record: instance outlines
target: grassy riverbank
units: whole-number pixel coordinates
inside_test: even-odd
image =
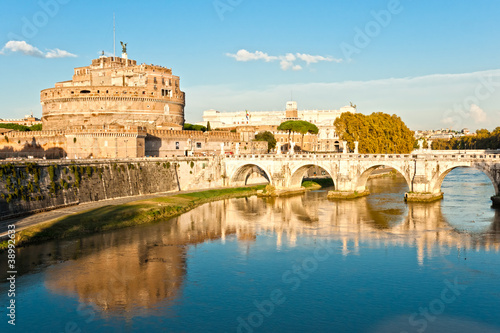
[[[333,187],[334,185],[333,180],[330,178],[304,178],[304,180],[302,184],[302,186],[306,187],[306,188],[312,185],[314,186],[327,187]]]
[[[244,197],[256,194],[258,190],[264,189],[264,185],[249,187],[231,188],[188,193],[131,202],[126,204],[105,206],[29,227],[16,233],[16,246],[24,246],[30,244],[53,240],[70,238],[138,225],[166,219],[179,215],[205,203],[230,198]],[[7,249],[7,240],[0,244],[0,251]]]
[[[306,181],[302,183],[302,187],[304,187],[309,190],[320,189],[322,186],[316,182],[314,181]]]

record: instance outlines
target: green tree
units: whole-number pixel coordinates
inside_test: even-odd
[[[187,123],[184,123],[183,129],[185,130],[198,131],[203,131],[203,132],[207,131],[207,128],[205,126],[199,125],[195,125]]]
[[[271,132],[267,131],[263,131],[265,132],[261,132],[256,135],[254,141],[267,141],[268,143],[268,152],[276,147],[276,142],[277,142],[274,136]]]
[[[4,124],[0,124],[0,128],[13,129],[11,130],[20,131],[41,131],[42,129],[42,124],[38,124],[30,126],[21,125],[13,123],[6,123]]]
[[[301,134],[301,149],[302,151],[304,135],[308,133],[312,134],[316,134],[320,131],[317,126],[309,122],[300,120],[296,121],[291,119],[290,121],[286,121],[282,123],[278,126],[278,130],[283,131],[288,131],[289,135],[289,143],[291,142],[290,137],[292,132]]]
[[[347,141],[350,149],[354,149],[354,141],[359,141],[359,153],[410,153],[413,149],[415,143],[414,132],[410,130],[398,116],[379,112],[367,116],[359,113],[352,113],[346,112],[336,119],[334,125],[337,132],[342,140]]]
[[[207,131],[211,131],[211,126],[209,120],[207,123],[206,129]]]
[[[11,123],[7,123],[3,124],[0,124],[0,128],[13,129],[11,130],[20,131],[30,131],[30,128],[27,126]]]
[[[290,138],[292,130],[296,127],[294,127],[294,122],[296,121],[285,121],[279,125],[277,129],[280,131],[284,131],[288,132],[288,141],[290,144],[291,140]]]
[[[468,149],[466,150],[474,149],[500,149],[500,127],[497,127],[491,132],[485,129],[481,129],[477,130],[475,136],[471,135],[463,136],[459,138],[453,138],[448,140],[444,139],[434,140],[432,144],[432,150]]]
[[[317,126],[309,122],[305,121],[298,121],[298,131],[301,135],[301,150],[303,150],[304,144],[303,146],[304,138],[305,134],[309,133],[310,134],[318,134],[319,130]]]

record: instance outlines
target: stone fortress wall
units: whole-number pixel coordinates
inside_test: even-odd
[[[0,136],[0,159],[15,157],[54,158],[82,159],[89,158],[118,158],[155,157],[203,155],[217,155],[236,152],[262,154],[267,152],[267,142],[255,142],[240,133],[221,131],[212,131],[208,132],[173,130],[147,130],[143,127],[133,126],[124,127],[118,126],[90,126],[83,128],[73,127],[66,131],[54,130],[25,132],[9,131]]]
[[[193,189],[206,189],[222,186],[224,181],[222,163],[220,157],[180,157],[165,159],[149,159],[85,160],[61,160],[51,161],[45,160],[17,161],[6,163],[0,163],[0,217],[7,218],[16,214],[46,210],[80,203],[124,197]]]

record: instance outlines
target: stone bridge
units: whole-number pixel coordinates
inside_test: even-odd
[[[226,186],[244,185],[250,174],[257,170],[279,191],[293,191],[301,188],[302,180],[309,168],[317,166],[325,170],[331,177],[334,183],[335,190],[329,193],[330,197],[349,198],[369,194],[366,187],[367,181],[371,173],[377,168],[383,166],[394,168],[404,177],[408,185],[409,191],[404,197],[409,201],[430,201],[442,199],[441,185],[448,172],[458,167],[470,167],[481,171],[489,177],[495,189],[495,196],[492,200],[498,200],[500,184],[500,153],[447,151],[446,153],[390,154],[321,154],[289,155],[242,155],[225,157],[222,161]]]

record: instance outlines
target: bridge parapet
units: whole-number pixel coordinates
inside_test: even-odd
[[[431,160],[441,160],[470,159],[475,160],[479,159],[500,160],[500,153],[494,154],[482,154],[462,153],[437,154],[296,154],[292,155],[280,154],[252,154],[230,155],[226,156],[225,159],[248,160],[249,158],[256,159],[287,160],[305,160],[310,159],[314,160],[318,159],[357,160],[361,159],[394,160],[422,159]]]

